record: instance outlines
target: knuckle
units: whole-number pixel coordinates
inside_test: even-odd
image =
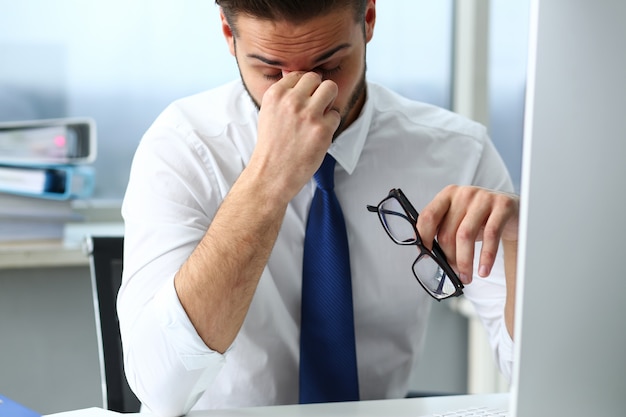
[[[481,263],[485,264],[491,264],[495,261],[496,257],[496,253],[490,250],[483,248],[483,249],[480,256],[481,256]]]
[[[464,271],[470,274],[473,269],[474,264],[473,263],[473,253],[469,254],[462,251],[458,251],[456,255],[456,264],[460,272]]]
[[[473,243],[475,239],[475,234],[473,230],[467,227],[461,226],[460,226],[457,231],[457,240],[461,243],[466,243],[470,242]]]
[[[310,134],[313,138],[326,139],[330,140],[332,136],[334,129],[330,124],[324,123],[312,123],[309,129]]]
[[[500,234],[499,230],[494,227],[486,227],[483,231],[483,240],[486,241],[495,241],[499,240],[500,236]]]
[[[419,215],[420,223],[426,225],[426,226],[430,226],[436,222],[436,219],[434,211],[430,208],[425,208]]]
[[[262,101],[267,103],[268,102],[277,101],[281,94],[280,88],[279,88],[274,84],[264,92],[263,96]]]
[[[292,94],[286,94],[282,99],[283,105],[285,105],[289,110],[294,111],[299,109],[301,100],[300,99],[296,94],[290,93]]]
[[[328,129],[323,125],[319,124],[313,124],[315,125],[311,126],[310,131],[314,138],[315,137],[322,137],[326,134]]]
[[[457,267],[458,267],[460,271],[471,271],[473,267],[473,263],[471,260],[467,259],[464,257],[457,257]]]
[[[442,189],[441,193],[444,195],[455,195],[460,187],[458,185],[454,184],[448,184]]]
[[[504,208],[506,212],[513,212],[517,210],[519,204],[517,200],[507,195],[502,194],[500,195],[499,196],[499,201],[500,205]]]
[[[488,197],[485,193],[481,193],[481,189],[477,187],[471,186],[467,186],[465,187],[461,187],[458,192],[460,197],[464,201],[471,202],[478,201],[479,204],[485,204]]]
[[[456,241],[455,237],[448,233],[442,233],[440,232],[437,236],[437,240],[442,247],[443,248],[450,248],[455,246],[456,242]]]

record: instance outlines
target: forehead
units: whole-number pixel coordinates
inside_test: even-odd
[[[237,45],[244,48],[246,53],[260,55],[269,60],[284,62],[295,60],[302,60],[319,56],[341,44],[354,45],[358,40],[357,36],[363,37],[362,26],[355,21],[353,9],[347,8],[307,20],[295,22],[283,20],[269,20],[256,18],[248,15],[239,15],[236,22],[237,30]]]

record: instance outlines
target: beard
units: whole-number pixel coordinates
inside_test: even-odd
[[[340,111],[340,123],[333,135],[333,141],[338,137],[341,132],[346,128],[346,120],[359,102],[363,103],[360,98],[364,98],[366,93],[366,83],[365,78],[366,68],[365,63],[360,78],[357,84],[353,90],[349,100],[343,111]],[[359,114],[355,115],[355,119],[359,116],[357,115]]]
[[[364,61],[363,69],[359,81],[353,90],[347,104],[344,109],[337,109],[340,114],[340,123],[333,135],[333,142],[341,133],[346,127],[346,121],[352,111],[365,95],[366,93],[366,83],[365,79],[366,69],[366,65]],[[238,62],[237,65],[243,85],[250,99],[254,104],[258,111],[261,109],[261,105],[252,95],[240,70]]]

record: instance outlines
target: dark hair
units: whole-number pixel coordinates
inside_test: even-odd
[[[312,18],[322,16],[333,11],[351,7],[354,12],[355,22],[363,21],[364,17],[367,0],[216,0],[215,3],[222,8],[225,16],[234,33],[236,34],[235,17],[240,14],[244,14],[261,19],[273,21],[280,20],[286,20],[294,22],[302,22]]]

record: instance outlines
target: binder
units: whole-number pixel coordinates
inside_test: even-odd
[[[0,164],[25,166],[46,164],[50,165],[63,164],[85,164],[92,163],[96,158],[96,132],[95,121],[90,118],[61,118],[59,119],[51,119],[5,122],[0,122]]]
[[[33,166],[14,166],[0,165],[0,192],[25,196],[57,200],[71,199],[88,197],[93,193],[95,178],[95,172],[93,167],[84,165]]]

